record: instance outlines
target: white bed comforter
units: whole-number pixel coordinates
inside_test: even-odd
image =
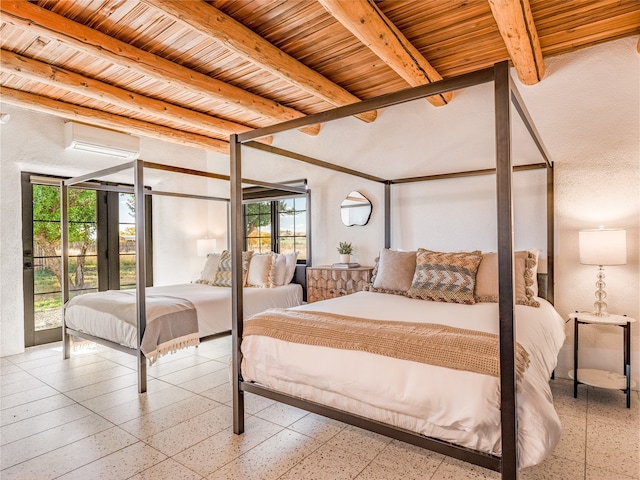
[[[190,301],[197,310],[199,338],[231,330],[231,288],[191,283],[165,286],[149,287],[145,291],[150,295],[160,295],[181,298]],[[66,306],[64,320],[67,327],[135,349],[137,344],[137,326],[135,322],[126,322],[110,313],[93,309],[89,306],[78,305],[71,299]],[[244,288],[244,308],[245,318],[270,308],[285,308],[299,306],[302,302],[302,287],[294,283],[274,288]],[[85,299],[92,296],[108,295],[107,291],[82,295]],[[131,302],[135,304],[135,290],[131,290]]]
[[[242,341],[242,374],[245,381],[253,381],[273,389],[461,445],[494,454],[501,454],[499,378],[376,355],[359,351],[342,350],[291,343],[263,336],[249,336]],[[549,380],[565,337],[563,320],[550,303],[540,299],[541,307],[516,306],[516,339],[528,352],[531,363],[524,376],[518,396],[518,425],[519,467],[525,467],[539,463],[553,451],[560,438],[560,422],[553,405]],[[367,292],[297,307],[301,309],[337,313],[374,319],[437,323],[498,334],[498,306],[495,302],[465,305],[417,300],[395,295]]]

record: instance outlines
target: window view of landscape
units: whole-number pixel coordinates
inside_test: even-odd
[[[266,253],[273,250],[282,253],[299,252],[298,260],[306,260],[306,197],[296,197],[272,202],[257,202],[245,204],[245,232],[247,249],[259,253]],[[275,229],[278,233],[276,245],[273,244],[272,233]]]
[[[60,197],[60,187],[49,185],[33,185],[33,255],[34,277],[34,310],[36,331],[60,327],[62,323],[62,275]],[[98,290],[98,269],[97,242],[98,230],[96,200],[97,196],[96,191],[70,188],[68,209],[69,219],[69,271],[70,297]],[[120,219],[119,234],[120,282],[122,288],[135,288],[135,224],[133,194],[119,194],[119,213]]]

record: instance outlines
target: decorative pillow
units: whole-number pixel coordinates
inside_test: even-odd
[[[270,287],[274,287],[284,285],[285,278],[286,272],[286,258],[284,254],[277,254],[273,253],[274,257],[272,261],[271,269],[269,275],[269,279]]]
[[[411,286],[416,267],[416,251],[397,251],[388,249],[384,249],[376,260],[375,271],[372,277],[372,284],[369,288],[369,291],[405,295]]]
[[[220,262],[212,285],[219,286],[231,287],[232,283],[232,259],[231,254],[228,250],[224,250],[221,254]],[[245,283],[249,265],[253,254],[253,251],[242,252],[243,286]]]
[[[247,286],[253,287],[270,288],[269,276],[272,268],[274,254],[271,252],[267,254],[253,254],[249,265],[246,282]]]
[[[475,304],[474,294],[477,270],[482,258],[481,251],[448,253],[442,252],[435,252],[419,248],[416,258],[416,268],[411,287],[407,293],[408,297],[453,303]]]
[[[288,284],[292,281],[295,271],[298,253],[297,251],[292,253],[280,254],[272,253],[274,257],[271,270],[269,274],[269,281],[270,287],[274,287]]]
[[[297,262],[297,258],[299,253],[300,252],[296,251],[295,252],[283,254],[285,256],[286,264],[285,277],[284,281],[284,285],[290,284],[293,279],[295,272]]]
[[[537,259],[538,255],[536,251],[519,251],[515,253],[515,290],[516,304],[538,307],[540,306],[539,302],[535,300],[537,293]],[[494,252],[483,254],[481,262],[477,272],[475,298],[477,302],[498,302],[498,255]]]
[[[199,278],[194,283],[205,284],[212,284],[215,278],[218,268],[220,262],[221,254],[219,253],[211,253],[207,255],[204,267],[201,273]]]

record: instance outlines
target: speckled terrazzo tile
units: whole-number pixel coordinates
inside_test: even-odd
[[[134,372],[131,373],[76,389],[65,392],[67,396],[78,402],[87,403],[88,408],[92,408],[95,411],[97,411],[114,406],[114,403],[101,406],[97,403],[100,397],[114,392],[119,396],[125,389],[134,390],[137,396],[137,374]],[[154,381],[150,380],[149,384]],[[89,406],[92,402],[94,404]]]
[[[29,378],[16,382],[0,386],[1,395],[4,396],[10,395],[23,392],[27,392],[33,389],[41,387],[46,385],[46,383],[34,377],[29,376]]]
[[[22,353],[9,356],[6,358],[13,363],[18,364],[35,359],[49,357],[62,356],[62,346],[61,341],[28,348]]]
[[[553,452],[553,455],[579,462],[584,462],[586,439],[586,417],[572,416],[568,415],[561,418],[562,427],[560,440]]]
[[[589,419],[608,421],[617,427],[631,424],[640,425],[640,402],[636,401],[632,392],[631,407],[626,409],[626,395],[621,391],[602,389],[590,388],[587,414]]]
[[[587,466],[586,476],[585,479],[588,480],[638,480],[640,477],[640,471],[636,471],[635,476],[629,476],[591,466]]]
[[[38,433],[7,444],[2,446],[2,454],[0,458],[0,469],[5,469],[43,454],[113,427],[114,425],[98,415],[93,414]]]
[[[57,394],[52,396],[19,405],[0,411],[0,425],[5,426],[17,422],[68,406],[74,403],[71,399],[61,394]]]
[[[12,373],[15,373],[23,371],[24,369],[10,362],[6,361],[0,364],[0,376],[2,376],[3,377]]]
[[[147,370],[148,375],[155,377],[159,377],[170,374],[198,365],[212,361],[210,359],[196,355],[194,349],[192,348],[180,352],[180,354],[168,355],[161,357],[150,367]]]
[[[206,361],[174,372],[156,377],[171,384],[178,385],[201,378],[215,372],[217,372],[226,368],[226,366],[220,362],[214,360],[206,359]],[[228,372],[225,372],[228,378]]]
[[[288,430],[282,430],[215,472],[208,476],[209,479],[267,480],[276,479],[318,448],[321,443],[304,435]]]
[[[339,480],[354,479],[362,472],[369,462],[367,458],[328,444],[324,444],[280,477],[281,480]]]
[[[202,414],[191,418],[146,439],[147,443],[167,455],[172,456],[227,428],[232,425],[233,417],[231,410],[227,405],[218,405],[217,407]]]
[[[397,440],[393,440],[374,458],[372,464],[382,465],[391,470],[402,472],[405,478],[410,479],[416,478],[417,479],[429,478],[433,474],[444,459],[443,455],[409,444]]]
[[[254,414],[258,417],[284,427],[286,427],[299,420],[308,414],[308,412],[304,410],[286,404],[276,403]]]
[[[552,455],[540,464],[522,469],[519,476],[521,480],[554,480],[558,479],[567,480],[584,480],[585,468],[584,462],[579,462],[559,457]]]
[[[200,392],[200,396],[201,395],[214,400],[220,403],[231,403],[233,395],[231,385],[227,382],[210,389]]]
[[[552,389],[554,407],[561,417],[569,415],[574,416],[584,416],[587,408],[587,395],[586,391],[579,391],[578,398],[573,398],[573,382],[565,379],[556,378],[556,379],[550,381],[551,391]]]
[[[124,480],[165,460],[165,456],[151,447],[141,442],[138,442],[73,471],[60,477],[59,480]]]
[[[326,441],[333,437],[345,428],[347,425],[338,421],[312,413],[310,413],[305,416],[288,427],[290,429],[314,438],[320,441]]]
[[[179,383],[178,385],[183,388],[199,394],[213,387],[229,383],[229,372],[225,369],[220,369],[216,371],[191,380]]]
[[[194,396],[193,392],[178,387],[173,386],[157,392],[148,392],[144,394],[138,395],[136,399],[130,401],[101,411],[100,414],[115,424],[121,424],[174,403],[181,401]]]
[[[13,384],[20,384],[30,380],[34,378],[31,374],[21,369],[17,369],[19,370],[7,374],[0,377],[0,386],[4,391],[4,388],[9,387]]]
[[[2,480],[18,480],[31,479],[46,480],[55,478],[95,461],[105,456],[118,451],[129,445],[136,443],[136,439],[120,428],[114,427],[42,455],[2,471]]]
[[[218,469],[284,429],[281,427],[256,417],[248,417],[245,422],[245,433],[240,435],[233,434],[232,428],[228,428],[185,450],[173,456],[175,460],[201,475],[206,476]]]
[[[26,391],[18,392],[8,395],[3,395],[0,399],[0,409],[4,410],[10,408],[30,402],[57,395],[59,392],[47,385],[43,385]]]
[[[180,464],[174,460],[169,458],[131,477],[130,480],[201,480],[203,477]]]
[[[190,397],[170,404],[164,407],[149,412],[141,416],[120,425],[123,429],[140,439],[146,439],[180,423],[220,406],[218,403],[206,398],[199,396],[192,396]]]
[[[97,413],[131,401],[138,401],[140,394],[138,393],[137,376],[133,374],[133,377],[124,379],[120,377],[111,381],[102,382],[93,386],[94,388],[89,391],[83,391],[84,395],[96,395],[85,400],[76,400],[80,403]],[[153,396],[157,395],[157,393],[172,387],[170,384],[153,379],[149,379],[147,386],[147,395]],[[120,385],[123,388],[115,388]],[[130,384],[125,386],[125,382]],[[65,394],[69,395],[69,391]]]
[[[132,373],[132,369],[110,362],[99,362],[101,367],[107,368],[98,368],[98,364],[82,367],[83,371],[89,371],[90,367],[94,369],[89,374],[80,374],[76,372],[68,371],[56,372],[40,377],[41,380],[62,392],[65,392],[94,384]]]
[[[631,424],[624,427],[617,426],[613,427],[610,422],[592,419],[588,419],[587,426],[586,461],[588,466],[592,466],[612,471],[621,474],[631,476],[637,475],[640,470],[640,428],[639,424]]]
[[[68,359],[63,359],[61,354],[57,356],[41,358],[27,361],[20,364],[21,368],[36,376],[41,377],[52,373],[79,368],[107,361],[99,355],[90,353],[91,354],[73,355]]]
[[[349,425],[326,443],[335,447],[371,460],[379,454],[393,439],[360,428]]]
[[[77,404],[72,405],[5,426],[0,429],[0,444],[6,444],[64,424],[91,415],[91,411]]]
[[[496,472],[474,465],[469,464],[452,458],[446,457],[436,470],[430,480],[500,480],[500,474]]]
[[[261,396],[249,393],[244,393],[245,405],[245,412],[249,414],[254,415],[258,412],[276,403],[275,401]]]

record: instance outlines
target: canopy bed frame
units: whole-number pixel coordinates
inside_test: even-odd
[[[211,196],[153,190],[145,187],[145,169],[150,169],[229,182],[230,176],[192,169],[149,162],[138,159],[120,165],[60,181],[61,193],[62,268],[63,272],[62,289],[64,310],[70,297],[69,275],[68,192],[69,187],[85,189],[101,190],[125,193],[133,193],[135,197],[135,242],[136,259],[141,261],[136,261],[136,292],[135,296],[136,312],[137,343],[136,348],[130,348],[113,341],[78,330],[67,327],[63,314],[62,331],[64,359],[70,359],[70,336],[76,336],[132,355],[137,356],[138,391],[143,394],[147,389],[147,367],[146,358],[141,349],[143,337],[147,326],[147,307],[146,288],[148,284],[149,260],[150,238],[147,234],[146,217],[150,214],[146,200],[149,196],[165,196],[217,201],[229,203],[231,199]],[[133,168],[134,179],[133,186],[99,184],[92,181]],[[277,190],[294,194],[308,194],[307,189],[296,186],[272,184],[244,178],[243,182],[271,191]],[[299,279],[304,277],[297,269],[292,283],[300,283]],[[227,224],[229,224],[230,209],[227,208]],[[220,334],[229,334],[227,331]]]
[[[234,423],[234,433],[244,433],[244,391],[257,394],[443,454],[502,473],[502,479],[517,479],[518,471],[515,349],[515,317],[512,172],[522,170],[547,169],[547,300],[553,304],[554,246],[553,174],[553,166],[521,97],[512,81],[507,61],[490,68],[429,84],[389,94],[275,125],[231,136],[230,174],[231,178],[231,243],[234,248],[234,263],[232,287],[233,335],[232,368]],[[385,235],[384,242],[386,249],[391,247],[391,186],[403,183],[492,174],[496,175],[497,208],[499,347],[500,373],[499,377],[502,455],[495,455],[457,445],[289,395],[243,380],[241,373],[241,345],[243,334],[243,298],[240,253],[242,246],[242,220],[239,207],[242,201],[242,147],[249,147],[384,184]],[[257,142],[261,137],[308,125],[321,123],[434,95],[483,84],[494,82],[494,97],[496,168],[390,180],[371,175]],[[545,162],[513,167],[511,155],[511,104],[515,108]]]

